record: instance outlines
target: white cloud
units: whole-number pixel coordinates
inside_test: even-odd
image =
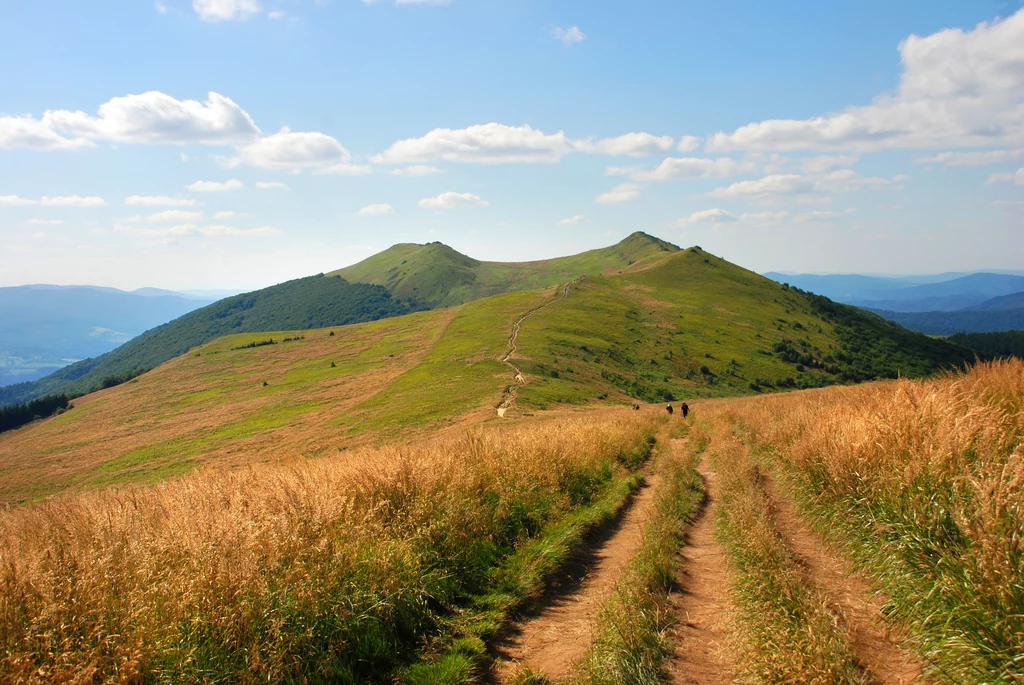
[[[231,20],[247,20],[261,11],[260,3],[256,0],[192,0],[192,7],[203,21],[216,22]]]
[[[283,20],[287,18],[287,13],[282,10],[274,10],[269,12],[267,16],[269,20],[278,21]]]
[[[186,223],[173,226],[156,228],[140,227],[121,224],[114,225],[113,232],[118,233],[168,238],[193,236],[210,237],[257,237],[278,235],[282,232],[274,227],[269,226],[247,229],[222,225],[200,225],[193,223]]]
[[[372,173],[373,169],[368,165],[353,164],[348,162],[344,162],[317,169],[314,173],[322,175],[339,175],[354,176]]]
[[[313,167],[325,167],[333,164],[349,162],[350,154],[335,138],[319,132],[293,132],[287,127],[283,127],[279,132],[256,140],[239,148],[237,157],[227,161],[227,166],[232,167],[242,163],[262,168],[281,170],[296,170]]]
[[[691,157],[667,158],[659,166],[652,170],[636,170],[629,173],[633,179],[639,181],[661,181],[675,179],[708,178],[722,178],[746,172],[754,171],[757,167],[751,162],[738,162],[730,158],[722,158],[714,159]]]
[[[683,152],[689,152],[698,148],[701,144],[702,138],[690,135],[685,135],[680,138],[677,148],[678,151]]]
[[[575,25],[567,29],[555,28],[551,34],[565,45],[568,46],[582,42],[587,36]]]
[[[596,199],[597,204],[619,204],[631,202],[639,197],[639,187],[635,184],[623,184],[614,188],[610,191],[599,195]]]
[[[42,197],[40,203],[44,206],[56,206],[92,208],[105,206],[107,202],[102,198],[93,196],[83,197],[75,195],[75,196]]]
[[[212,218],[215,220],[223,220],[235,218],[240,216],[237,212],[228,210],[224,211],[215,212]]]
[[[267,190],[292,190],[286,183],[276,181],[262,182],[264,181],[259,181],[255,184],[257,188]]]
[[[460,193],[449,191],[440,194],[436,197],[423,199],[418,203],[420,207],[430,209],[440,210],[441,209],[452,209],[460,207],[473,206],[483,207],[489,204],[487,201],[483,200],[477,195],[469,193]]]
[[[751,213],[742,213],[739,218],[742,222],[759,223],[774,223],[790,218],[790,212],[782,210],[780,211],[767,211]]]
[[[179,198],[167,196],[135,196],[127,196],[124,202],[126,205],[139,206],[195,206],[199,203],[196,200],[187,198]]]
[[[95,146],[92,142],[82,137],[67,137],[54,130],[50,124],[29,116],[0,116],[0,148],[23,148],[39,150],[63,150]]]
[[[579,146],[561,132],[548,135],[527,125],[514,127],[496,123],[489,123],[456,130],[440,128],[431,131],[422,137],[397,141],[381,154],[374,157],[373,162],[387,164],[415,164],[438,160],[490,164],[510,163],[555,162]]]
[[[186,186],[186,190],[205,193],[216,192],[226,192],[239,190],[243,188],[244,184],[235,178],[224,182],[206,181],[197,181]]]
[[[1020,168],[1016,172],[998,173],[992,174],[987,181],[988,184],[1011,182],[1016,186],[1024,186],[1024,168]]]
[[[63,220],[53,219],[48,219],[34,218],[27,221],[26,224],[32,226],[57,226],[63,224]]]
[[[150,222],[194,222],[202,220],[203,216],[203,212],[196,212],[180,210],[166,210],[148,216],[146,220]]]
[[[154,3],[154,8],[158,13],[162,14],[166,14],[168,10],[166,6],[162,2],[158,1]]]
[[[561,226],[578,225],[589,223],[589,220],[585,216],[581,215],[575,215],[575,216],[568,218],[559,221],[557,225]]]
[[[31,237],[36,240],[43,240],[47,237],[45,233],[41,232],[35,232],[31,234]]]
[[[916,162],[922,164],[941,164],[948,167],[953,166],[978,166],[1019,160],[1024,158],[1024,149],[1006,149],[1000,150],[965,152],[944,152],[933,156],[918,158]]]
[[[394,212],[394,208],[389,204],[370,204],[359,209],[357,213],[361,216],[376,216],[380,215],[391,214]]]
[[[119,142],[153,144],[174,144],[197,143],[217,145],[246,142],[259,134],[259,130],[248,114],[229,98],[211,91],[205,103],[192,100],[179,100],[158,91],[150,91],[142,94],[115,97],[99,107],[97,118],[80,111],[51,110],[44,113],[41,122],[53,130],[85,138],[110,140]]]
[[[800,214],[793,217],[794,223],[804,223],[811,222],[830,221],[838,218],[842,216],[842,213],[833,211],[813,211]]]
[[[646,156],[660,154],[671,150],[675,142],[671,136],[655,136],[651,134],[642,132],[633,132],[612,138],[608,138],[598,141],[595,145],[595,151],[610,155]]]
[[[882,149],[897,148],[1020,146],[1024,138],[1024,8],[1004,20],[980,23],[974,30],[946,29],[925,37],[911,35],[899,45],[903,70],[896,93],[879,95],[870,106],[851,106],[842,112],[803,120],[768,120],[745,125],[730,133],[718,133],[709,139],[708,148],[716,150]]]
[[[737,220],[737,217],[725,210],[720,208],[712,208],[706,210],[696,211],[687,217],[677,220],[676,226],[684,226],[699,223],[710,223],[733,222]]]
[[[0,206],[5,206],[9,207],[14,206],[24,206],[37,204],[37,201],[33,199],[25,198],[13,195],[9,195],[5,196],[0,196]]]
[[[853,166],[859,159],[859,154],[849,154],[845,155],[826,155],[804,158],[800,160],[801,165],[804,171],[808,173],[824,173],[838,169]]]
[[[759,179],[736,182],[729,186],[716,189],[708,193],[708,197],[759,197],[852,192],[864,187],[881,187],[891,185],[893,180],[876,177],[865,177],[850,169],[842,169],[819,175],[771,174]]]
[[[395,169],[390,172],[392,175],[414,177],[421,177],[441,173],[441,169],[435,166],[427,165],[413,165],[403,168]]]

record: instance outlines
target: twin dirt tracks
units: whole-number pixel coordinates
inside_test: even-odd
[[[653,509],[660,476],[653,472],[625,508],[617,521],[597,538],[576,567],[569,569],[544,599],[544,607],[508,632],[494,648],[495,662],[490,681],[498,683],[537,682],[523,679],[523,673],[540,674],[555,682],[572,682],[574,668],[593,642],[599,611],[643,541],[643,528]],[[661,681],[681,685],[711,685],[758,682],[743,675],[744,656],[735,637],[737,614],[730,588],[731,572],[727,554],[714,536],[719,477],[702,456],[698,468],[706,493],[705,502],[689,525],[686,544],[679,554],[678,584],[669,597],[676,624],[670,637],[675,651],[665,664]],[[799,517],[791,503],[783,497],[767,476],[764,483],[778,530],[806,583],[826,593],[837,622],[845,628],[860,671],[859,683],[894,685],[931,682],[922,677],[922,665],[898,636],[891,633],[880,618],[881,600],[866,581],[851,572],[846,560],[830,551]],[[671,440],[671,449],[679,455],[691,448],[686,438]]]

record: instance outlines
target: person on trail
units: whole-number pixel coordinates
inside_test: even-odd
[[[666,407],[666,411],[667,411],[669,415],[672,415],[674,410],[672,405],[667,403]]]
[[[684,419],[688,416],[689,410],[688,406],[684,401],[681,405],[681,409],[683,416]]]

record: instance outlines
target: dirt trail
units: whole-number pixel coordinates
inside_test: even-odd
[[[698,467],[708,494],[701,512],[688,530],[686,547],[682,550],[683,566],[679,591],[673,594],[672,601],[679,622],[675,631],[676,655],[667,668],[670,682],[675,685],[715,685],[732,683],[735,679],[735,670],[725,650],[727,635],[725,623],[729,610],[727,567],[724,551],[714,537],[714,521],[717,508],[715,497],[717,490],[717,478],[702,459]],[[684,441],[673,441],[673,449],[681,449]]]
[[[503,399],[497,410],[498,416],[504,417],[508,408],[512,406],[516,398],[519,386],[525,384],[525,379],[520,368],[511,361],[512,356],[518,351],[517,342],[522,323],[529,317],[539,311],[555,303],[567,298],[570,286],[580,281],[580,278],[563,285],[561,295],[544,304],[529,310],[514,322],[508,342],[508,350],[501,362],[509,367],[514,373],[514,383],[506,388]]]
[[[507,682],[525,666],[536,673],[541,672],[553,679],[566,675],[577,661],[585,654],[593,639],[594,620],[599,610],[613,592],[628,563],[640,548],[643,538],[643,528],[652,513],[657,477],[649,484],[645,483],[634,497],[618,526],[612,529],[607,540],[595,547],[568,576],[540,614],[528,620],[496,646],[497,658],[494,670],[495,680],[499,683]]]
[[[899,636],[892,633],[880,618],[884,599],[873,591],[867,581],[859,575],[853,574],[847,561],[829,550],[815,533],[809,529],[796,512],[792,502],[781,496],[770,476],[762,474],[762,484],[772,503],[778,528],[803,571],[807,580],[824,591],[832,604],[832,608],[841,616],[849,629],[850,641],[859,664],[879,683],[890,685],[920,684],[930,682],[922,678],[923,665],[902,642]]]

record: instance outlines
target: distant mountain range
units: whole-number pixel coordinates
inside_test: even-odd
[[[767,277],[825,296],[837,301],[867,309],[913,330],[931,335],[948,335],[959,332],[990,332],[1024,329],[1024,274],[1016,272],[951,273],[927,276],[887,277],[850,274],[819,275],[770,272]]]
[[[208,304],[210,300],[154,288],[144,288],[130,292],[104,287],[82,286],[28,285],[0,289],[0,386],[38,379],[72,362],[108,352],[145,331]]]

